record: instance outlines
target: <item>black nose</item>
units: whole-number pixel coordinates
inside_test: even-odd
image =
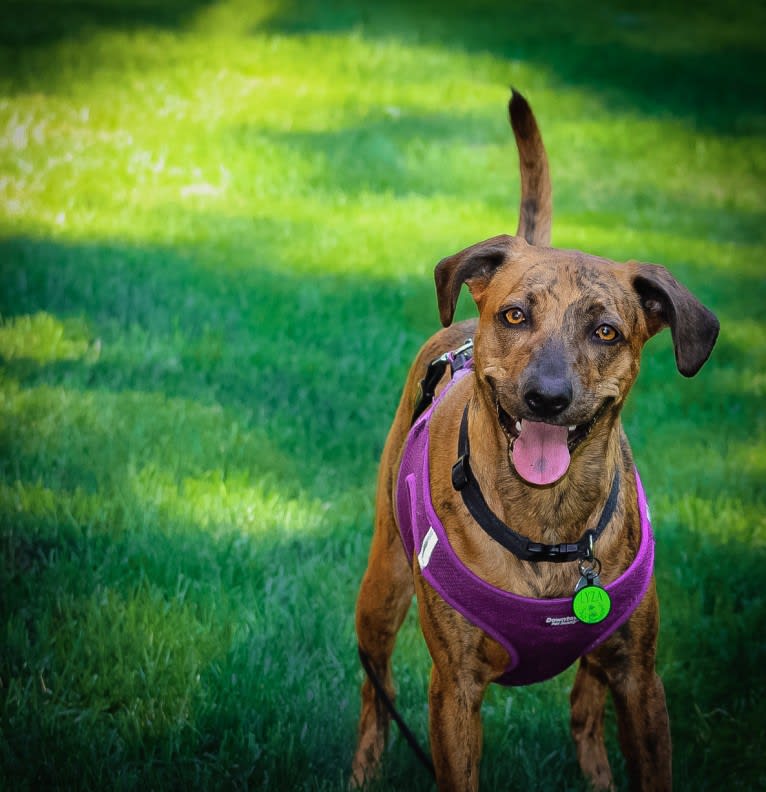
[[[545,418],[552,418],[564,411],[572,402],[572,387],[569,380],[541,378],[535,382],[529,383],[524,393],[524,398],[531,411],[536,417]]]

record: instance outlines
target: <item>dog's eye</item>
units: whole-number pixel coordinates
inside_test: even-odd
[[[619,338],[620,334],[615,328],[607,324],[603,324],[597,328],[594,335],[599,340],[607,343],[615,341]]]
[[[526,316],[522,310],[518,308],[513,308],[506,310],[503,314],[503,318],[508,325],[518,326],[524,324],[526,321]]]

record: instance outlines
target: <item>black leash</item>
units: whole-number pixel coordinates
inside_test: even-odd
[[[435,778],[435,772],[433,764],[430,758],[418,742],[415,736],[400,715],[374,671],[368,655],[358,646],[360,661],[378,696],[396,723],[403,737],[419,760]]]
[[[452,470],[452,481],[454,489],[459,491],[466,506],[474,519],[489,536],[522,560],[534,562],[546,561],[559,563],[592,558],[594,543],[609,523],[616,509],[620,486],[620,472],[616,470],[609,495],[596,528],[585,532],[577,542],[550,545],[531,541],[508,526],[490,509],[469,464],[468,409],[466,404],[461,421],[458,445],[458,459]]]

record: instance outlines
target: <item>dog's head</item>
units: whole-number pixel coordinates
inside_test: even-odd
[[[462,284],[466,282],[480,311],[475,341],[475,370],[482,393],[497,411],[500,422],[511,440],[513,466],[523,479],[537,485],[553,484],[567,472],[572,455],[590,436],[610,430],[637,375],[643,343],[666,326],[671,328],[678,370],[687,377],[694,376],[711,354],[720,326],[715,316],[661,266],[632,262],[621,264],[579,252],[532,246],[519,237],[499,236],[472,246],[439,262],[435,274],[441,321],[446,326],[451,323]]]

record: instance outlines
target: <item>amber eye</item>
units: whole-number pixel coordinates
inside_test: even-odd
[[[595,330],[595,335],[598,340],[605,342],[612,342],[618,339],[619,333],[615,328],[607,324],[603,324]]]
[[[516,326],[524,324],[526,321],[526,317],[523,311],[518,308],[511,308],[503,313],[503,317],[506,323],[510,325]]]

